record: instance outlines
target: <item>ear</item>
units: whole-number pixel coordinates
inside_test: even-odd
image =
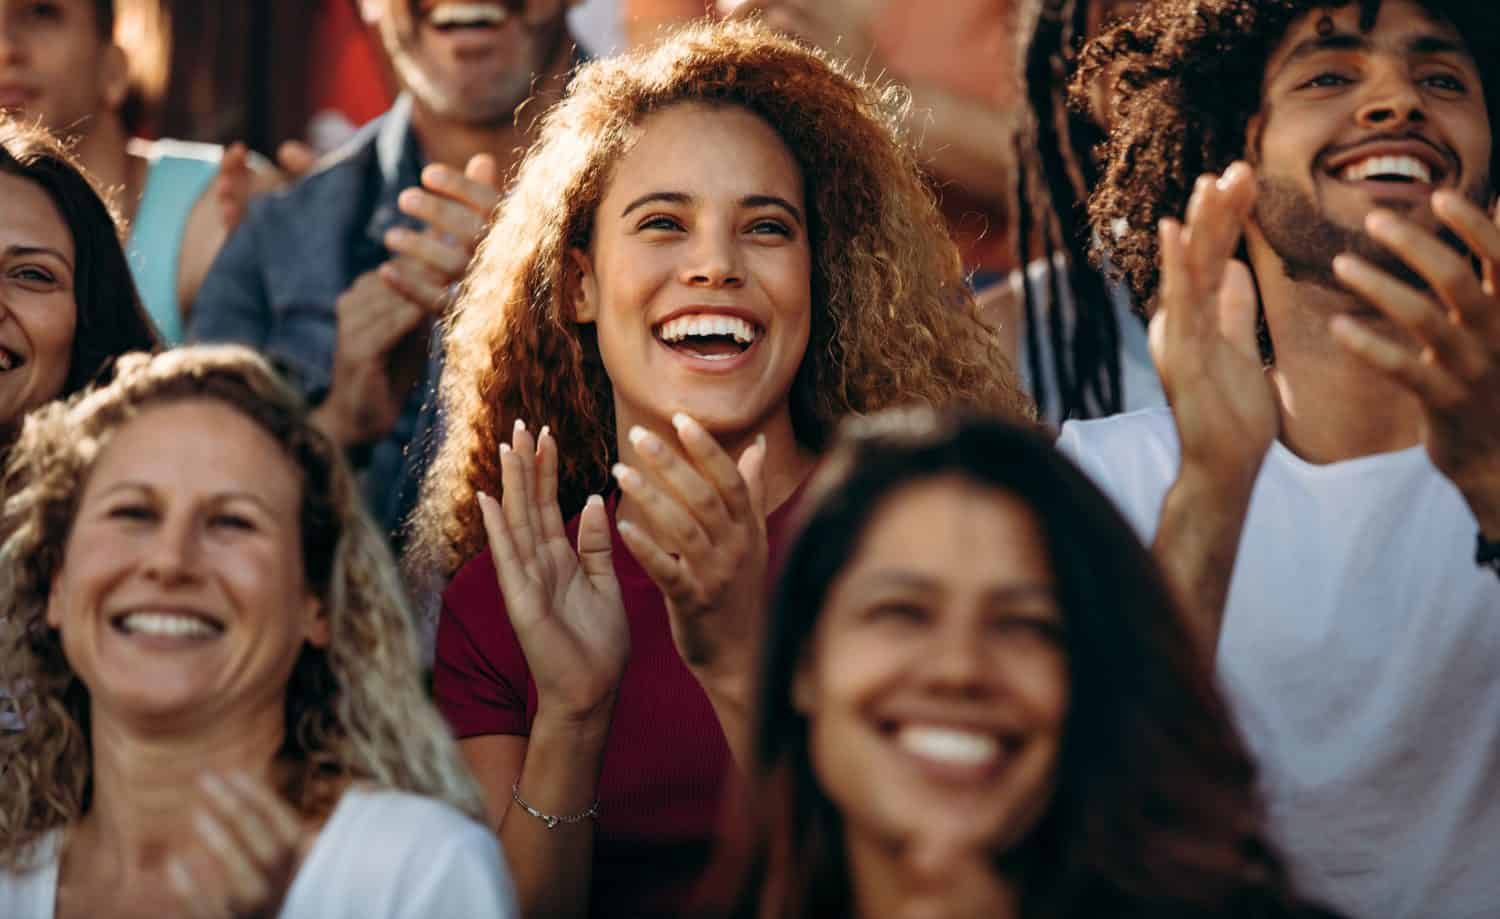
[[[597,321],[599,306],[599,286],[591,258],[587,252],[578,248],[570,248],[568,254],[576,273],[576,281],[570,286],[574,309],[574,320],[579,323],[593,323]]]
[[[112,42],[105,47],[99,73],[99,97],[103,99],[110,112],[118,112],[124,105],[130,90],[130,75],[128,58],[123,48],[119,45]]]
[[[305,640],[308,644],[321,649],[326,648],[331,640],[331,625],[322,601],[316,594],[309,592],[306,596],[304,608]]]

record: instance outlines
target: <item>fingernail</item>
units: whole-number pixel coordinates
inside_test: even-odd
[[[544,425],[540,430],[539,435],[539,439],[548,437],[550,434],[550,425]]]
[[[512,449],[509,443],[502,442],[499,447],[499,451],[502,456],[509,453]]]
[[[637,531],[636,526],[629,521],[625,520],[621,520],[617,522],[617,529],[623,536]]]
[[[1335,272],[1345,272],[1354,268],[1355,264],[1348,254],[1339,254],[1334,257],[1332,261],[1332,266]]]
[[[766,437],[763,432],[757,435],[756,444],[761,450],[763,454],[766,449],[767,443]]]
[[[519,418],[515,422],[513,428],[514,432],[518,433],[526,431],[527,427],[525,421]]]
[[[220,793],[226,790],[225,782],[216,774],[212,772],[203,772],[198,777],[198,782],[202,788],[216,794]]]
[[[635,485],[638,480],[638,476],[636,472],[624,464],[618,463],[612,467],[612,472],[617,481],[623,486],[629,487]]]
[[[672,423],[675,429],[680,433],[684,433],[693,425],[693,421],[689,416],[684,413],[679,412],[674,414],[672,418]]]
[[[1369,231],[1374,232],[1380,232],[1389,229],[1393,226],[1393,218],[1387,213],[1380,211],[1374,211],[1366,216],[1366,226]]]
[[[628,439],[637,449],[653,455],[660,452],[661,444],[659,440],[643,428],[639,426],[633,426],[628,433]]]
[[[476,501],[482,505],[484,501],[488,499],[487,493],[481,490],[476,490]]]
[[[590,494],[586,501],[586,507],[598,507],[603,505],[603,500],[601,496],[597,494]]]
[[[384,238],[389,242],[394,242],[398,243],[406,241],[411,235],[409,231],[401,227],[394,227],[387,231]]]

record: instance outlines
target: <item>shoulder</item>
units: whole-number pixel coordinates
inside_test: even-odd
[[[1082,465],[1088,466],[1091,462],[1104,461],[1120,462],[1127,461],[1145,462],[1153,460],[1171,460],[1174,465],[1179,450],[1176,427],[1170,408],[1154,407],[1104,418],[1065,422],[1057,442],[1058,448]]]
[[[366,176],[370,170],[378,168],[376,160],[376,133],[370,129],[381,124],[378,119],[363,129],[343,147],[321,160],[312,170],[295,181],[252,200],[247,223],[281,219],[291,215],[317,214],[326,219],[328,214],[346,211],[361,198]]]
[[[323,832],[381,844],[399,841],[419,849],[431,850],[435,841],[457,839],[480,844],[482,848],[493,847],[494,837],[484,826],[444,801],[400,790],[356,785],[346,790]]]
[[[17,867],[0,869],[0,903],[5,904],[5,915],[11,919],[49,919],[53,916],[58,876],[61,830],[54,830],[42,837],[24,853],[21,864]]]
[[[463,616],[476,609],[492,609],[503,602],[498,585],[496,568],[490,551],[486,549],[462,565],[449,581],[442,594],[443,605],[446,611]]]

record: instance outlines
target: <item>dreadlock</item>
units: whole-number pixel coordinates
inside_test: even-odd
[[[1017,200],[1018,237],[1024,264],[1039,254],[1047,293],[1045,323],[1058,390],[1056,396],[1063,418],[1083,418],[1118,413],[1123,407],[1120,355],[1120,329],[1104,277],[1090,265],[1090,231],[1084,202],[1098,175],[1090,153],[1105,137],[1087,114],[1068,108],[1065,91],[1085,33],[1090,0],[1043,0],[1025,61],[1025,80],[1031,119],[1017,135],[1017,161],[1021,164]],[[1052,400],[1042,362],[1040,304],[1027,271],[1022,284],[1027,362],[1032,369],[1033,396],[1041,412],[1046,413]],[[1061,306],[1064,286],[1071,291],[1074,310],[1070,316]]]

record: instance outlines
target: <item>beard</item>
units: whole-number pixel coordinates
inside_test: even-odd
[[[1428,289],[1428,283],[1395,252],[1377,241],[1362,229],[1351,228],[1335,222],[1327,216],[1313,197],[1289,181],[1263,175],[1259,180],[1254,217],[1267,243],[1280,258],[1289,280],[1308,283],[1343,292],[1348,290],[1334,275],[1332,261],[1340,253],[1353,254],[1403,282],[1420,290]],[[1489,178],[1484,176],[1460,193],[1486,211],[1491,197]],[[1439,225],[1435,235],[1461,255],[1471,254],[1462,240],[1445,225]],[[1414,207],[1405,202],[1382,205],[1409,217]]]

